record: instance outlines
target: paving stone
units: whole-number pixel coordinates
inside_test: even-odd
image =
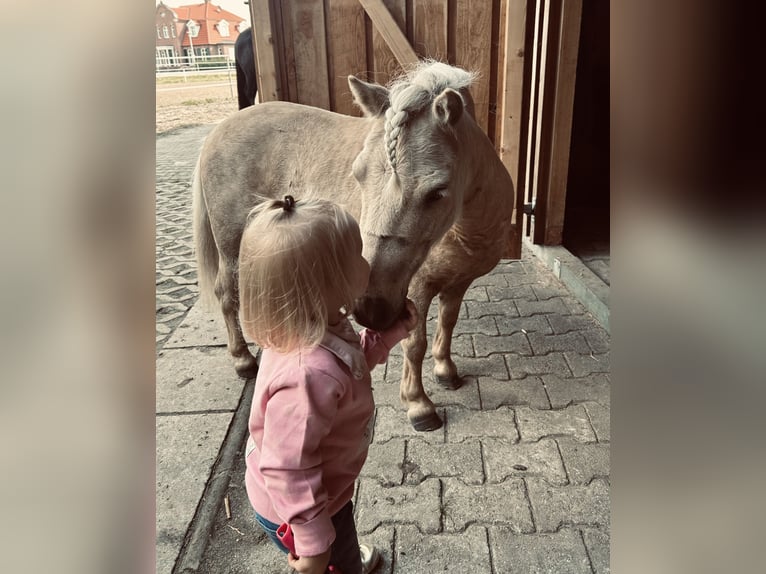
[[[489,301],[488,290],[486,286],[482,285],[472,285],[466,292],[463,298],[463,301]]]
[[[601,404],[609,404],[610,398],[610,386],[607,377],[603,374],[595,374],[580,378],[563,378],[553,375],[546,375],[542,377],[545,387],[550,398],[551,405],[554,409],[562,408],[574,403],[579,403],[588,401],[597,402]]]
[[[428,478],[435,477],[453,477],[458,478],[467,484],[482,484],[484,477],[480,443],[476,442],[457,444],[444,444],[440,445],[430,444],[418,439],[410,439],[407,444],[407,455],[405,465],[406,475],[404,480],[406,484],[417,484]]]
[[[520,316],[529,316],[537,314],[554,314],[567,315],[571,313],[569,308],[559,296],[545,301],[538,301],[516,300],[516,307]]]
[[[491,286],[487,287],[488,301],[501,301],[517,299],[523,299],[533,301],[538,300],[533,290],[532,285],[521,285],[517,286]]]
[[[610,354],[606,353],[597,355],[593,354],[589,355],[584,355],[573,352],[565,352],[564,354],[574,376],[577,377],[583,377],[595,373],[608,373],[610,370]]]
[[[467,357],[472,357],[476,356],[472,336],[468,334],[462,334],[460,335],[453,335],[451,342],[451,355],[453,359],[458,356]]]
[[[393,438],[420,438],[431,444],[438,444],[446,442],[445,431],[446,425],[434,431],[426,432],[421,432],[414,430],[409,421],[406,414],[406,408],[394,409],[388,406],[379,406],[376,411],[376,416],[373,442],[380,443],[385,442]],[[437,413],[444,419],[445,414],[443,409],[437,407]]]
[[[610,474],[610,445],[601,443],[591,444],[583,444],[567,438],[557,439],[569,480],[573,484],[581,485],[590,483],[594,478],[608,478]]]
[[[156,531],[158,571],[170,572],[180,550],[187,529],[193,517],[232,416],[228,413],[217,414],[194,414],[156,417]]]
[[[378,549],[380,556],[380,561],[378,566],[373,573],[377,574],[393,574],[393,563],[395,552],[394,542],[396,534],[394,526],[380,526],[372,532],[359,537],[359,542],[371,545]],[[413,530],[418,530],[412,526]]]
[[[191,307],[183,322],[177,328],[164,347],[171,348],[198,346],[226,346],[228,341],[227,332],[222,313],[219,309],[205,309],[203,304],[199,301]],[[233,371],[233,359],[232,359],[231,367]]]
[[[442,494],[444,517],[444,531],[449,532],[462,532],[469,524],[476,523],[482,525],[504,525],[518,533],[532,532],[534,528],[529,503],[526,496],[523,479],[510,479],[498,484],[486,484],[479,486],[467,485],[456,479],[447,478],[442,481],[444,485]]]
[[[420,532],[434,534],[441,531],[440,482],[436,479],[428,479],[416,485],[395,486],[386,488],[381,486],[376,480],[360,479],[357,513],[357,530],[360,535],[366,535],[379,526],[395,523],[416,525]]]
[[[591,423],[596,433],[599,442],[606,442],[610,441],[610,408],[594,403],[584,403],[584,406],[590,418]]]
[[[582,535],[595,572],[595,574],[610,574],[610,535],[608,531],[590,528],[582,528]]]
[[[404,439],[393,439],[384,443],[374,443],[370,444],[367,459],[360,474],[361,477],[378,480],[384,486],[397,486],[402,484],[404,474],[403,465],[405,458],[405,443]]]
[[[500,438],[515,442],[519,439],[514,420],[514,412],[511,408],[502,407],[495,410],[485,410],[479,411],[467,409],[447,407],[447,442],[452,443],[458,443],[473,438],[477,439],[489,437]]]
[[[526,317],[503,317],[499,316],[495,318],[498,329],[499,335],[508,335],[519,332],[538,332],[544,334],[555,334],[549,322],[549,318],[556,315],[534,315]]]
[[[464,357],[454,357],[453,359],[457,367],[460,377],[476,377],[487,376],[499,379],[509,379],[508,370],[503,355],[496,354],[485,357],[478,357],[474,358]]]
[[[480,318],[475,318],[461,319],[457,321],[454,331],[453,336],[464,334],[470,334],[481,333],[487,335],[498,335],[498,330],[493,316],[485,316]]]
[[[508,370],[512,379],[521,379],[529,375],[542,375],[553,374],[564,378],[573,376],[563,353],[554,352],[546,355],[536,356],[526,356],[510,353],[505,355]]]
[[[479,389],[482,410],[492,410],[504,405],[527,405],[539,409],[550,409],[551,405],[546,394],[542,381],[539,377],[530,376],[522,379],[504,381],[486,377],[479,377]]]
[[[525,443],[511,444],[507,441],[487,438],[482,440],[482,450],[488,483],[499,483],[510,477],[515,478],[523,478],[533,476],[539,477],[554,485],[567,485],[567,477],[557,445],[552,439],[543,439],[535,443]]]
[[[481,334],[472,335],[473,341],[473,346],[477,357],[486,357],[496,353],[516,353],[522,355],[533,355],[532,349],[526,335],[520,331],[512,335],[498,335],[488,336]]]
[[[596,437],[585,409],[582,405],[574,405],[561,410],[537,410],[522,406],[515,409],[517,422],[522,442],[533,442],[547,436],[571,436],[581,442],[596,442]]]
[[[442,386],[437,383],[429,382],[425,385],[425,389],[430,399],[438,406],[457,405],[472,409],[481,409],[478,380],[476,376],[461,376],[463,383],[458,389],[450,390]]]
[[[595,319],[589,315],[549,315],[547,319],[556,334],[561,334],[573,331],[582,331],[592,329],[601,328]]]
[[[477,278],[471,283],[471,288],[485,286],[507,286],[507,278],[513,273],[501,262],[491,271],[483,276]]]
[[[577,332],[572,332],[564,334],[552,335],[547,335],[535,332],[531,332],[526,335],[533,351],[535,355],[543,355],[557,351],[562,352],[566,351],[575,352],[582,354],[589,354],[592,350],[581,333]]]
[[[610,337],[606,330],[599,328],[594,328],[592,329],[587,329],[582,331],[582,333],[594,354],[601,354],[609,352],[610,346]]]
[[[571,296],[567,296],[565,297],[561,297],[561,299],[569,310],[570,314],[575,315],[580,315],[587,314],[587,309],[575,298]]]
[[[405,408],[400,399],[400,387],[399,382],[389,382],[377,380],[374,375],[375,371],[373,371],[373,376],[372,385],[374,400],[376,406],[390,406],[397,410]]]
[[[552,280],[546,281],[542,280],[531,287],[537,300],[546,300],[558,297],[568,297],[572,295],[570,293],[562,283],[556,280]],[[543,274],[542,277],[547,277],[547,274]]]
[[[240,401],[245,381],[237,376],[231,364],[231,358],[226,349],[189,348],[191,349],[166,349],[161,351],[156,361],[156,412],[179,412],[215,410],[228,410],[233,413]]]
[[[415,527],[403,526],[397,528],[396,547],[396,574],[430,574],[440,572],[465,572],[465,564],[470,563],[470,573],[482,574],[491,572],[487,534],[485,528],[478,526],[471,526],[464,532],[457,534],[444,533],[431,536],[422,535]]]
[[[473,301],[466,302],[469,319],[478,319],[493,316],[520,316],[512,300],[504,300],[502,301],[491,301],[487,302]]]
[[[539,532],[555,532],[563,525],[584,525],[608,528],[610,524],[610,511],[609,486],[602,480],[595,480],[586,486],[571,485],[567,486],[552,486],[542,479],[534,478],[528,478],[526,483],[534,515],[535,523]]]
[[[499,573],[548,574],[591,574],[590,562],[578,530],[564,529],[554,534],[516,534],[506,528],[489,527],[489,537],[495,571]]]

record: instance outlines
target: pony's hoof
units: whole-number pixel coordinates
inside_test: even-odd
[[[416,431],[423,432],[433,431],[442,427],[443,423],[440,417],[434,412],[417,417],[411,418],[410,421],[413,427]]]
[[[464,383],[463,379],[457,376],[453,377],[442,377],[434,374],[434,381],[442,387],[448,390],[455,390],[461,387]]]
[[[235,369],[238,376],[244,379],[248,379],[255,378],[258,372],[258,363],[256,358],[252,356],[245,358],[240,358],[235,360]]]

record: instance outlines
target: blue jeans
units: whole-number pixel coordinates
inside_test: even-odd
[[[361,559],[358,540],[353,515],[353,506],[350,500],[341,510],[331,517],[336,533],[336,538],[332,545],[330,563],[340,570],[342,574],[361,574]],[[279,540],[276,534],[279,525],[271,522],[256,513],[256,520],[259,525],[280,550],[287,555],[288,551]]]

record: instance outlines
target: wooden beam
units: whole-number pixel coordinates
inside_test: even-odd
[[[380,30],[370,21],[370,52],[368,56],[370,75],[369,80],[385,85],[402,74],[402,67],[394,54],[387,44]],[[407,27],[407,12],[405,0],[384,0],[384,6],[388,11],[403,34]]]
[[[500,157],[513,180],[515,187],[515,197],[511,231],[506,257],[514,259],[521,259],[521,243],[523,227],[523,210],[525,190],[521,167],[522,136],[527,133],[523,128],[522,107],[524,84],[524,73],[525,59],[530,55],[525,53],[527,0],[507,0],[505,19],[501,24],[504,28],[504,44],[503,48],[504,58],[503,89],[500,110],[501,110]]]
[[[558,245],[562,244],[567,189],[576,78],[582,10],[582,0],[565,0],[562,5],[555,85],[555,100],[553,110],[550,161],[550,168],[546,198],[546,213],[543,245]]]
[[[406,69],[411,67],[418,63],[418,56],[397,24],[381,0],[359,0],[371,20],[373,24],[381,35],[401,66]]]
[[[274,47],[276,43],[272,31],[272,18],[270,0],[250,0],[250,10],[258,80],[258,98],[260,102],[283,100],[280,82],[278,62]]]

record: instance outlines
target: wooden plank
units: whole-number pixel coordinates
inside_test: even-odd
[[[402,73],[402,66],[387,43],[380,29],[371,20],[372,66],[370,79],[380,84],[385,85]],[[406,26],[406,0],[384,0],[384,7],[393,19],[402,34],[405,34]]]
[[[515,182],[519,187],[519,175],[521,123],[525,53],[524,49],[525,43],[526,9],[527,0],[508,0],[508,6],[505,24],[506,31],[504,52],[505,67],[502,102],[501,107],[503,111],[502,117],[500,157]]]
[[[347,75],[359,75],[367,70],[365,19],[365,11],[357,0],[327,0],[326,6],[327,14],[327,47],[328,73],[330,88],[330,109],[343,114],[361,116],[361,110],[353,104],[353,99],[348,86]]]
[[[418,55],[422,58],[428,58],[448,63],[448,0],[413,0],[413,45]]]
[[[490,96],[491,54],[492,3],[485,0],[457,0],[457,8],[455,49],[456,65],[477,73],[477,78],[471,88],[471,93],[474,99],[476,119],[477,124],[487,133],[488,129]]]
[[[500,143],[500,157],[511,176],[516,187],[516,194],[512,218],[513,222],[506,257],[518,260],[521,256],[521,245],[523,226],[524,184],[520,171],[523,128],[522,105],[524,86],[524,71],[525,57],[527,0],[507,0],[502,28],[504,29],[504,41],[502,53],[504,54],[502,92],[499,109],[503,111],[500,114],[501,126],[499,139]]]
[[[530,124],[528,130],[527,153],[527,164],[525,168],[525,187],[527,195],[526,200],[535,203],[538,198],[538,183],[541,143],[543,137],[541,133],[542,125],[542,106],[544,95],[545,50],[548,27],[548,14],[550,6],[550,0],[536,0],[534,44],[532,68]],[[543,204],[532,219],[531,217],[532,228],[542,216]]]
[[[298,102],[302,104],[309,105],[326,109],[330,109],[330,101],[326,47],[324,3],[313,0],[291,0],[292,10],[290,14],[293,34],[293,44],[295,67],[295,74]]]
[[[273,10],[278,19],[278,23],[281,39],[281,51],[280,55],[282,67],[282,80],[283,84],[284,100],[299,103],[297,84],[297,80],[296,63],[294,49],[292,14],[294,9],[293,0],[272,0],[273,6]]]
[[[399,25],[386,7],[382,0],[359,0],[376,29],[392,52],[397,61],[401,67],[406,69],[418,63],[418,57],[416,53],[410,45],[403,31],[404,27],[400,28]]]
[[[553,103],[549,185],[546,196],[546,212],[543,245],[558,245],[562,244],[571,140],[576,76],[582,11],[582,0],[566,0],[563,4],[559,28],[560,32],[558,40],[557,67],[555,82],[555,99]]]
[[[281,100],[283,95],[279,78],[277,59],[272,31],[270,0],[250,0],[251,23],[253,31],[253,41],[255,48],[258,83],[258,97],[260,102]]]

